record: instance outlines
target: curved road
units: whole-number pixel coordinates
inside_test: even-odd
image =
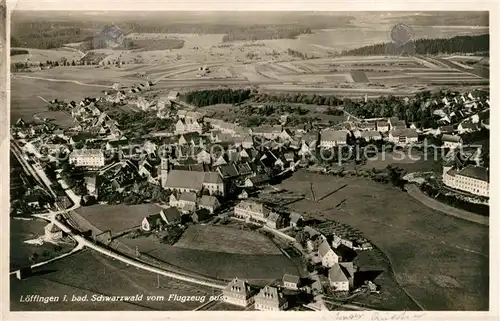
[[[414,184],[407,184],[406,187],[408,194],[420,202],[424,205],[435,210],[451,216],[470,221],[479,224],[489,226],[489,217],[483,216],[453,207],[436,200],[428,196],[424,193]]]

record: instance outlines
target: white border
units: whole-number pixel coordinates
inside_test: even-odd
[[[197,0],[172,1],[96,0],[7,0],[8,10],[69,10],[112,11],[116,9],[131,11],[158,11],[162,10],[177,11],[190,11],[194,8],[198,11],[224,11],[237,10],[266,11],[442,11],[490,11],[490,61],[491,115],[491,137],[498,137],[499,131],[496,120],[498,116],[499,94],[495,89],[500,88],[497,59],[499,52],[499,44],[495,40],[499,39],[499,4],[495,1],[417,1],[351,1],[347,2],[335,1],[326,2],[322,1],[257,1],[247,2],[243,0],[223,1]],[[2,184],[0,201],[2,212],[1,225],[4,229],[2,235],[2,272],[1,291],[2,319],[11,320],[40,320],[44,319],[61,320],[68,319],[83,320],[94,316],[99,318],[129,320],[160,320],[170,319],[185,320],[213,318],[249,319],[260,318],[282,320],[316,318],[338,320],[356,320],[365,319],[374,321],[397,320],[448,320],[452,319],[463,320],[499,320],[498,303],[498,258],[494,253],[499,243],[498,228],[498,217],[495,212],[499,207],[495,196],[498,190],[496,180],[500,174],[495,165],[491,169],[491,181],[490,252],[490,312],[418,312],[414,313],[394,312],[378,312],[378,318],[371,312],[362,312],[363,317],[359,318],[360,312],[301,313],[297,312],[278,313],[234,312],[69,312],[9,312],[9,290],[8,265],[9,216],[8,177],[9,151],[8,140],[1,142],[0,150],[1,164],[0,174]],[[497,148],[494,143],[491,147],[491,163],[494,164],[498,154]],[[9,59],[6,49],[6,56],[2,57],[7,63],[7,72],[9,72]],[[6,29],[8,36],[10,29],[10,20],[8,16]],[[10,78],[7,73],[7,89],[10,89]],[[0,129],[8,135],[9,127]],[[11,117],[7,114],[7,125]],[[11,100],[7,96],[7,104]]]

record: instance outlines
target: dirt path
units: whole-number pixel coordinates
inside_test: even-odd
[[[487,217],[476,214],[459,209],[453,207],[440,202],[436,200],[431,198],[423,193],[416,185],[412,184],[408,184],[406,187],[408,194],[426,206],[431,208],[442,213],[462,219],[467,220],[479,224],[489,226],[489,218]]]

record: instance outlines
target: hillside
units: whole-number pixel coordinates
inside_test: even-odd
[[[444,38],[432,39],[418,39],[411,42],[404,47],[411,48],[414,54],[441,54],[464,53],[489,52],[489,34],[484,35],[472,36],[458,36],[448,39]],[[391,43],[383,43],[379,44],[366,46],[350,50],[346,50],[342,52],[342,55],[347,56],[382,55],[393,54],[399,54],[399,50],[391,50],[396,46]]]

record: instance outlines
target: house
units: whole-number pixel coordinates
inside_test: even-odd
[[[463,142],[461,137],[456,135],[451,135],[446,134],[442,135],[441,139],[445,148],[455,149],[461,147]]]
[[[319,245],[318,250],[318,254],[321,259],[322,265],[325,267],[332,267],[334,264],[339,262],[339,257],[332,249],[326,240],[325,240]]]
[[[280,229],[284,227],[283,221],[283,217],[279,214],[274,212],[271,212],[266,219],[266,225],[271,228],[276,229]]]
[[[99,149],[76,149],[70,153],[69,158],[69,162],[74,165],[78,167],[82,167],[97,168],[105,166],[105,157],[103,151]]]
[[[489,171],[487,168],[473,165],[469,165],[460,170],[449,168],[443,168],[443,183],[452,188],[470,193],[478,196],[489,197]]]
[[[293,212],[290,215],[290,226],[294,228],[298,228],[303,226],[303,216],[297,213]]]
[[[255,306],[254,304],[256,310],[265,311],[283,311],[288,307],[288,303],[279,289],[275,287],[270,286],[266,286],[261,289],[259,293],[255,297]]]
[[[256,176],[250,177],[245,180],[244,185],[246,187],[256,187],[261,186],[269,182],[270,181],[270,177],[266,174],[257,174]]]
[[[204,209],[199,209],[193,213],[191,217],[193,221],[197,223],[202,222],[210,218],[210,214],[208,210]]]
[[[390,126],[389,122],[385,121],[377,121],[376,124],[376,130],[383,133],[388,132],[390,128],[389,126]]]
[[[365,130],[377,131],[377,127],[376,122],[361,122],[363,123],[359,123],[357,127],[360,131],[367,131]]]
[[[173,91],[169,92],[169,93],[167,97],[168,100],[177,100],[180,95],[181,94],[177,91]]]
[[[479,129],[478,125],[472,122],[468,121],[464,121],[458,125],[458,133],[461,134],[468,133],[476,131],[480,130]]]
[[[395,130],[406,129],[407,127],[406,122],[403,120],[399,120],[392,123],[390,123],[390,130]]]
[[[281,125],[273,125],[275,126],[267,125],[262,125],[264,126],[257,127],[252,129],[252,135],[257,136],[263,137],[267,139],[273,140],[279,138],[281,135],[283,130]]]
[[[52,241],[55,241],[60,240],[63,236],[63,231],[56,225],[52,222],[49,222],[44,228],[45,234],[44,234],[46,238]]]
[[[91,176],[85,176],[84,179],[86,186],[86,190],[87,188],[88,195],[96,197],[98,196],[97,176],[93,175]]]
[[[328,130],[323,130],[320,134],[320,147],[329,148],[331,148],[337,146],[342,146],[347,144],[347,139],[349,132],[350,131],[344,130],[334,130],[326,129]]]
[[[284,288],[295,290],[298,290],[300,285],[300,277],[295,275],[285,274],[282,280]]]
[[[217,172],[205,172],[204,175],[204,179],[202,185],[208,191],[210,195],[219,195],[224,196],[225,194],[224,183],[219,173]]]
[[[418,134],[416,130],[412,129],[400,129],[398,130],[391,130],[389,133],[389,141],[395,144],[396,145],[402,145],[404,146],[412,144],[418,142]]]
[[[214,196],[207,195],[203,195],[200,200],[198,204],[198,208],[202,209],[206,209],[210,214],[213,214],[220,206],[218,199]]]
[[[355,268],[352,262],[343,262],[339,263],[335,263],[329,270],[328,275],[329,282],[334,291],[348,291],[353,288],[354,284],[354,280]]]
[[[196,157],[196,161],[199,163],[210,164],[211,162],[211,155],[206,150],[202,149],[199,153],[197,153]]]
[[[141,228],[145,231],[151,231],[162,226],[163,224],[163,220],[160,214],[153,214],[144,218],[141,224]]]
[[[373,141],[382,140],[382,136],[379,131],[368,130],[366,131],[364,131],[360,132],[360,137],[366,141],[366,142]]]
[[[190,213],[195,211],[196,209],[197,198],[196,193],[192,192],[183,192],[180,196],[177,201],[177,208],[179,208],[181,212],[186,213]]]
[[[266,220],[269,215],[271,211],[261,203],[253,201],[245,200],[237,204],[234,209],[234,215],[235,217],[244,219],[248,221],[252,220],[257,221],[262,223],[266,223]]]
[[[253,299],[250,287],[246,281],[235,278],[222,290],[223,294],[224,302],[242,307],[246,307],[254,303],[254,299]]]

